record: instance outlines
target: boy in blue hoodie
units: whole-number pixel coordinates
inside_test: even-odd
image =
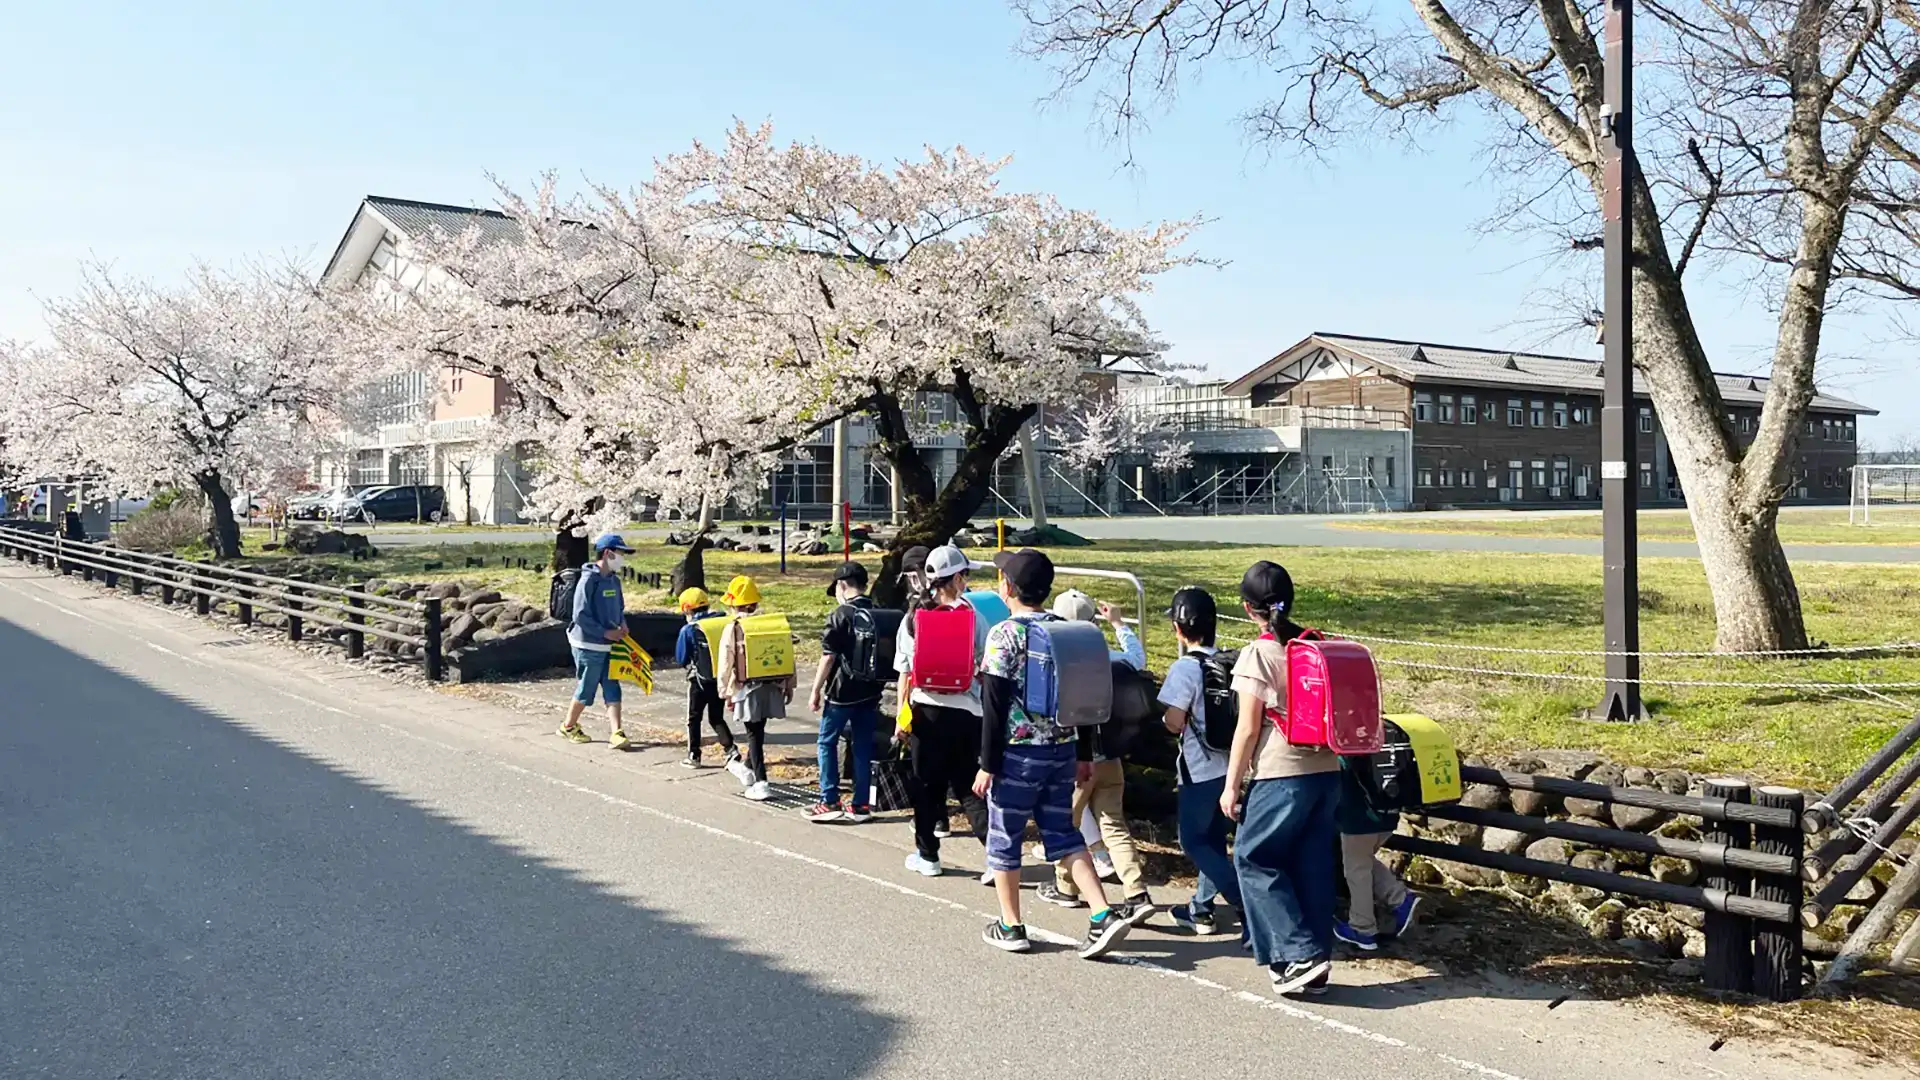
[[[567,635],[575,662],[577,686],[567,719],[557,733],[575,743],[592,742],[579,723],[581,715],[593,702],[597,691],[605,701],[612,730],[609,739],[610,749],[629,750],[632,744],[622,729],[621,685],[610,676],[611,645],[628,637],[619,571],[625,556],[633,551],[618,534],[605,534],[594,540],[594,561],[583,565],[575,590]]]

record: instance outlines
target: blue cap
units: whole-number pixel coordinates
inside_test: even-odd
[[[632,553],[634,549],[628,546],[620,535],[612,533],[602,535],[595,540],[593,545],[594,551],[598,553],[611,550],[623,553]]]

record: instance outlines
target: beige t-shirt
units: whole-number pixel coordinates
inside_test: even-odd
[[[1285,645],[1277,640],[1257,639],[1241,650],[1233,671],[1233,689],[1240,695],[1250,695],[1261,702],[1264,708],[1285,714],[1287,706],[1287,669]],[[1339,757],[1326,748],[1300,747],[1290,744],[1271,720],[1262,724],[1251,773],[1253,779],[1272,779],[1338,771]]]

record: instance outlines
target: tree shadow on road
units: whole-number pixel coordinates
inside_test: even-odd
[[[440,816],[0,620],[0,654],[9,660],[0,688],[0,935],[13,944],[0,952],[0,1076],[193,1077],[723,1077],[844,1078],[876,1075],[900,1034],[900,1022],[850,996]]]

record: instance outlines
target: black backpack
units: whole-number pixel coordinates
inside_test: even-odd
[[[1203,675],[1204,715],[1199,718],[1202,722],[1202,742],[1208,749],[1225,754],[1231,750],[1239,720],[1239,705],[1237,695],[1232,686],[1232,670],[1238,658],[1238,650],[1222,650],[1209,655],[1196,650],[1187,654],[1200,662]]]
[[[845,656],[840,658],[845,678],[862,682],[886,682],[893,677],[895,643],[904,614],[896,610],[875,608],[867,605],[850,605],[847,610],[851,634],[851,643]]]
[[[574,601],[582,571],[577,567],[569,567],[553,575],[551,579],[548,615],[572,628]]]
[[[1155,738],[1166,734],[1157,700],[1158,686],[1152,676],[1135,668],[1125,660],[1114,660],[1111,665],[1113,688],[1112,708],[1109,721],[1101,729],[1102,749],[1107,757],[1116,759],[1135,758],[1156,749],[1155,743],[1167,741]]]

